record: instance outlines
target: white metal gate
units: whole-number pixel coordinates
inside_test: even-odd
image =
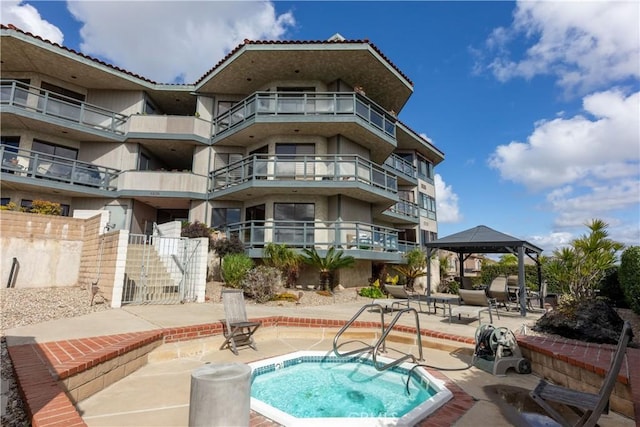
[[[173,304],[196,300],[195,282],[188,279],[195,275],[193,258],[199,246],[199,241],[181,237],[168,237],[131,234],[129,238],[122,299],[122,304]]]

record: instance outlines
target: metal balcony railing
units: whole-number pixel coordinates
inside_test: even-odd
[[[82,126],[121,135],[125,133],[124,126],[129,116],[118,113],[68,97],[14,80],[0,80],[0,105],[13,106],[28,112],[36,113],[65,120]]]
[[[384,164],[391,168],[399,174],[403,175],[410,178],[414,180],[417,179],[417,168],[411,163],[407,161],[401,157],[395,154],[391,154],[385,161]]]
[[[242,123],[259,116],[268,116],[281,115],[286,116],[305,115],[328,115],[341,116],[350,115],[359,117],[377,129],[394,138],[396,133],[396,118],[364,96],[355,93],[315,92],[257,92],[239,102],[228,111],[220,115],[214,119],[214,132],[213,137],[217,136]]]
[[[400,252],[406,252],[418,246],[416,242],[398,241],[398,229],[390,228],[367,223],[342,221],[329,222],[317,221],[264,220],[266,221],[249,221],[230,224],[225,230],[227,237],[237,236],[247,249],[264,247],[264,245],[271,242],[285,245],[292,248],[316,248],[322,250],[326,250],[332,246],[341,249],[353,249],[373,251]]]
[[[420,210],[418,205],[414,203],[404,200],[400,200],[400,201],[384,211],[387,212],[402,216],[415,220],[419,219],[420,215]]]
[[[324,155],[312,156],[255,154],[216,170],[210,173],[210,186],[209,191],[220,190],[224,189],[253,180],[275,180],[279,181],[304,180],[340,181],[346,183],[353,181],[372,186],[394,194],[397,194],[397,180],[396,176],[372,162],[356,155]]]
[[[18,149],[0,144],[0,157],[2,161],[1,172],[25,177],[51,180],[64,183],[89,187],[111,191],[117,191],[116,180],[121,171],[61,157],[28,150]]]

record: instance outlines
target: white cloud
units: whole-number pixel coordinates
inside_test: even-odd
[[[553,251],[554,250],[562,247],[569,246],[574,237],[570,232],[551,232],[546,235],[535,235],[525,238],[528,242],[541,248],[545,251],[545,255],[550,256]]]
[[[501,27],[493,30],[486,43],[487,49],[495,55],[488,67],[500,81],[505,81],[515,77],[531,78],[537,75],[555,75],[559,85],[568,90],[577,90],[581,93],[604,87],[612,83],[640,77],[640,27],[637,20],[640,15],[640,4],[636,1],[602,1],[582,2],[552,1],[519,1],[515,10],[512,25],[507,28]],[[523,40],[536,40],[519,58],[508,49]]]
[[[439,174],[435,174],[435,184],[437,217],[439,223],[453,223],[460,222],[462,219],[458,204],[458,195],[453,191],[452,187],[447,185]]]
[[[81,49],[83,53],[99,57],[140,75],[162,83],[182,82],[193,83],[231,50],[246,39],[255,40],[268,39],[273,40],[281,38],[295,23],[292,13],[277,15],[272,2],[169,1],[165,2],[137,1],[121,2],[86,1],[68,3],[68,8],[75,18],[83,23],[81,31]]]
[[[585,97],[583,103],[585,114],[569,118],[558,118],[548,121],[541,121],[535,124],[535,129],[525,142],[514,141],[506,145],[499,145],[489,160],[489,165],[499,171],[502,178],[523,184],[532,189],[548,188],[592,179],[596,180],[631,177],[637,177],[639,172],[640,148],[640,91],[626,97],[621,91],[614,89]]]
[[[62,44],[64,39],[62,31],[57,27],[42,18],[39,13],[34,7],[19,0],[2,0],[0,3],[0,12],[1,22],[6,25],[11,24],[24,31],[34,34],[58,44]]]

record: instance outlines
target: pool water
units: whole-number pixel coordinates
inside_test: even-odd
[[[407,394],[407,380],[412,364],[406,363],[382,372],[375,369],[370,355],[346,358],[338,358],[331,353],[313,352],[298,352],[251,364],[253,370],[251,387],[252,409],[286,426],[322,424],[332,421],[341,426],[354,425],[370,425],[375,418],[375,425],[411,425],[425,417],[451,398],[451,393],[438,381],[421,368],[412,371]]]

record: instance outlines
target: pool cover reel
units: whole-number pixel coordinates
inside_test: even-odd
[[[531,374],[531,362],[523,357],[514,334],[508,328],[502,327],[495,327],[489,323],[478,327],[475,334],[475,348],[472,365],[498,376],[504,376],[509,368],[514,368],[516,372],[523,374]]]

